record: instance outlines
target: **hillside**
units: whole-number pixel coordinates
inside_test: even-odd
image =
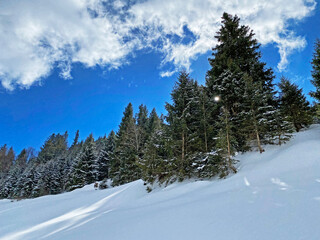
[[[77,239],[143,240],[196,239],[243,239],[276,240],[287,239],[319,239],[320,233],[320,125],[313,125],[310,129],[296,134],[292,140],[283,146],[266,146],[266,151],[262,154],[251,152],[237,156],[239,173],[222,180],[202,181],[192,181],[173,184],[165,188],[158,188],[148,194],[141,180],[117,187],[104,190],[94,190],[93,185],[89,185],[75,191],[58,195],[41,197],[36,199],[18,201],[0,200],[0,240],[37,239]]]

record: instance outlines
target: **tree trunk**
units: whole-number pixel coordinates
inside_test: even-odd
[[[207,136],[207,131],[206,122],[206,118],[204,102],[203,102],[202,106],[203,110],[202,108],[203,114],[203,121],[204,133],[205,147],[205,151],[208,152]]]
[[[281,135],[280,133],[278,137],[279,143],[278,143],[280,147],[282,143],[281,140]]]
[[[255,114],[253,110],[252,109],[253,117],[254,125],[256,136],[258,148],[260,152],[260,153],[264,152],[264,149],[262,148],[259,134],[257,122]]]
[[[208,148],[207,139],[207,133],[205,129],[204,133],[205,141],[205,151],[208,152]]]
[[[296,118],[297,119],[296,115],[292,110],[291,112],[293,120],[293,124],[297,132],[299,132],[302,127],[301,124],[297,123],[297,122]]]
[[[227,159],[229,168],[235,173],[237,172],[236,168],[234,167],[232,163],[231,152],[231,147],[229,133],[230,135],[229,131],[229,127],[228,118],[227,110],[225,110],[226,120],[225,118],[226,122],[226,132],[227,146],[227,150],[228,154]]]
[[[182,147],[181,151],[182,149],[181,157],[182,161],[184,161],[185,153],[185,141],[184,132],[182,132]]]
[[[257,129],[256,127],[256,134],[257,142],[260,153],[264,152],[264,149],[262,148],[260,139],[258,130]]]

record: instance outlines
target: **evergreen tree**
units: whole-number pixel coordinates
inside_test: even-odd
[[[192,155],[198,152],[208,152],[208,134],[209,132],[208,121],[206,113],[208,106],[206,103],[206,98],[204,95],[203,88],[198,85],[197,81],[193,81],[191,90],[189,90],[189,105],[188,114],[189,116],[187,120],[187,124],[189,133],[189,137],[187,145],[188,145],[189,154]]]
[[[114,132],[115,131],[111,131],[107,139],[103,142],[103,146],[102,147],[100,150],[97,161],[98,161],[97,166],[98,164],[98,175],[97,180],[101,181],[102,180],[109,178],[109,174],[110,162],[115,150],[116,144],[116,136]]]
[[[313,80],[311,81],[312,83],[316,88],[316,90],[315,91],[310,93],[310,95],[320,102],[320,39],[317,39],[316,43],[315,44],[312,62],[312,74]]]
[[[193,123],[192,108],[194,97],[194,88],[195,82],[190,77],[188,73],[182,70],[179,75],[178,79],[171,94],[172,104],[166,103],[166,110],[168,111],[168,115],[166,119],[169,125],[168,128],[170,134],[173,141],[175,151],[174,151],[177,162],[176,165],[178,166],[177,173],[180,179],[182,179],[187,176],[190,176],[192,171],[190,157],[191,152],[192,154],[192,142],[193,144],[195,130],[192,126]]]
[[[210,114],[209,116],[210,111],[213,107],[214,103],[209,101],[207,90],[208,89],[202,86],[199,86],[196,92],[196,94],[199,105],[198,110],[199,108],[199,119],[200,119],[198,131],[199,136],[202,140],[202,146],[200,149],[204,152],[208,152],[213,148],[212,141],[209,140],[213,138],[213,126],[209,124]]]
[[[288,120],[294,125],[296,131],[298,132],[304,127],[308,127],[313,122],[313,118],[311,109],[309,103],[306,98],[303,94],[301,89],[295,84],[291,83],[286,77],[282,77],[280,82],[279,87],[281,91],[280,104],[280,108],[284,116],[288,116]]]
[[[21,175],[23,171],[23,169],[17,166],[14,166],[10,171],[8,175],[4,180],[4,181],[0,183],[0,198],[11,198],[13,195],[14,190],[16,189],[18,180]]]
[[[222,19],[222,26],[215,37],[218,42],[217,46],[213,50],[213,58],[209,59],[209,62],[212,67],[207,73],[206,83],[209,88],[216,80],[220,75],[228,69],[239,72],[248,74],[255,81],[261,81],[264,87],[272,87],[272,81],[274,78],[273,73],[271,69],[265,69],[266,64],[260,61],[261,53],[259,50],[260,45],[254,37],[254,33],[248,26],[240,25],[240,17],[234,16],[224,13]]]
[[[0,178],[5,176],[9,171],[14,162],[15,158],[15,154],[12,147],[9,148],[9,151],[6,144],[1,147],[0,148]]]
[[[6,163],[5,170],[8,172],[13,165],[15,160],[15,153],[12,147],[11,146],[7,154],[6,159]]]
[[[158,116],[155,109],[153,109],[149,116],[148,129],[148,139],[144,151],[143,157],[139,161],[139,165],[142,170],[142,179],[148,184],[152,184],[156,182],[160,184],[164,183],[168,183],[173,176],[176,169],[173,153],[173,146],[171,138],[168,132],[168,128]],[[149,186],[147,190],[150,191],[151,187]]]
[[[244,74],[245,82],[245,86],[243,110],[241,113],[241,118],[243,121],[242,125],[243,127],[242,129],[246,136],[247,140],[251,142],[253,140],[255,141],[260,153],[264,152],[262,145],[262,143],[268,143],[272,140],[268,137],[272,135],[272,131],[275,130],[275,126],[277,126],[277,122],[275,120],[275,116],[277,112],[276,107],[270,104],[270,99],[272,99],[272,92],[266,92],[263,88],[260,82],[253,82],[252,78]]]
[[[5,168],[6,162],[5,164],[7,151],[7,146],[6,144],[0,147],[0,179],[4,178]]]
[[[45,163],[59,156],[63,155],[66,151],[68,147],[67,146],[67,140],[68,136],[67,131],[64,135],[58,134],[53,134],[46,140],[44,144],[41,148],[38,157],[38,161],[44,163]]]
[[[69,187],[71,190],[76,188],[81,187],[87,184],[93,183],[96,179],[97,173],[97,167],[96,163],[97,163],[95,152],[95,144],[94,139],[92,134],[90,134],[88,138],[86,140],[84,144],[83,148],[81,152],[78,156],[71,171],[71,175],[72,179],[71,187]]]
[[[62,192],[63,190],[64,182],[63,173],[63,169],[65,165],[65,159],[63,158],[57,158],[59,159],[54,159],[44,164],[41,164],[37,167],[36,172],[37,170],[39,180],[37,181],[37,185],[33,189],[37,189],[36,194],[34,190],[34,195],[38,195],[40,196],[50,194],[57,194]]]
[[[27,149],[23,149],[17,157],[15,161],[15,166],[18,166],[20,168],[25,168],[27,164],[28,156],[28,154]]]
[[[157,123],[150,136],[146,144],[146,146],[143,159],[140,160],[140,166],[143,171],[143,179],[146,183],[151,184],[157,182],[160,184],[164,183],[166,184],[175,179],[175,175],[177,167],[176,163],[177,163],[176,159],[174,155],[174,146],[170,135],[167,130],[168,130],[167,126],[159,121],[155,120]],[[147,190],[151,190],[150,186]],[[156,119],[156,117],[153,118]]]
[[[267,135],[267,136],[269,140],[267,143],[272,144],[276,144],[281,145],[285,143],[290,140],[294,131],[294,127],[292,123],[289,121],[289,117],[285,115],[281,112],[280,105],[280,101],[278,98],[276,109],[275,108],[273,115],[272,113],[273,120],[273,124],[270,125],[271,129],[268,130]]]
[[[110,172],[113,181],[113,185],[118,185],[130,182],[139,179],[141,176],[141,171],[138,165],[138,160],[139,158],[138,153],[139,145],[137,139],[137,128],[133,114],[133,108],[131,103],[129,103],[124,112],[124,115],[120,124],[119,129],[117,133],[117,140],[116,144],[115,153],[113,156]]]
[[[0,147],[0,173],[4,172],[5,166],[4,168],[5,164],[7,151],[7,146],[6,144]]]
[[[32,197],[36,194],[32,194],[35,192],[38,178],[36,177],[36,173],[37,174],[35,161],[34,161],[29,164],[28,168],[24,171],[22,175],[19,179],[17,183],[17,186],[14,193],[13,192],[14,197],[20,198],[22,197],[26,198],[28,197]]]
[[[261,55],[258,42],[254,37],[254,33],[246,26],[240,25],[240,19],[236,16],[232,16],[224,12],[222,19],[222,26],[215,37],[218,42],[217,46],[213,49],[213,58],[208,60],[212,68],[207,72],[206,79],[206,84],[209,101],[213,102],[217,99],[223,99],[223,108],[225,112],[229,114],[232,121],[233,129],[236,145],[236,150],[244,151],[247,150],[247,144],[248,136],[242,130],[242,124],[245,120],[241,118],[245,110],[248,99],[244,98],[245,92],[246,77],[252,79],[252,83],[261,86],[261,91],[269,105],[272,105],[273,99],[273,84],[272,82],[274,78],[272,70],[265,67],[266,64],[260,61]],[[219,103],[210,109],[209,118],[210,125],[216,125],[219,120],[218,118],[221,114],[221,107]],[[217,128],[215,134],[218,134],[219,130]]]
[[[139,157],[141,158],[143,154],[143,150],[145,146],[146,141],[148,136],[148,111],[146,106],[142,104],[139,107],[139,111],[136,116],[136,123],[135,132],[137,145],[137,149]]]
[[[148,138],[156,129],[160,128],[160,126],[162,122],[157,113],[156,114],[156,110],[157,109],[153,108],[149,116],[148,121],[147,132]]]
[[[218,133],[216,144],[217,153],[219,154],[224,161],[221,162],[222,166],[218,166],[221,171],[222,176],[226,176],[229,170],[231,170],[235,173],[237,172],[236,168],[233,166],[234,162],[233,157],[236,151],[236,140],[235,135],[233,131],[233,124],[230,113],[223,103],[220,110],[220,115],[219,120],[217,124],[218,129],[220,129]]]
[[[75,136],[75,137],[72,144],[70,148],[72,149],[78,144],[79,138],[79,130],[77,130]]]

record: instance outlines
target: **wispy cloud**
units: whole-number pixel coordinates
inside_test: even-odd
[[[304,38],[296,35],[293,31],[288,30],[289,25],[306,17],[314,10],[316,4],[315,0],[267,0],[263,1],[247,0],[224,1],[220,0],[204,0],[200,2],[196,0],[172,0],[168,1],[158,0],[137,1],[107,0],[6,0],[0,2],[0,76],[2,85],[9,90],[17,87],[28,87],[49,75],[54,67],[60,68],[62,77],[71,78],[72,63],[80,63],[87,67],[93,67],[97,65],[109,68],[117,68],[127,62],[127,57],[139,49],[147,48],[159,52],[163,57],[162,76],[169,76],[176,70],[182,67],[189,70],[192,60],[205,53],[216,44],[214,36],[220,25],[221,16],[224,11],[240,16],[243,24],[247,24],[255,31],[257,39],[263,44],[274,43],[278,48],[281,59],[278,65],[279,70],[285,69],[289,61],[288,56],[295,50],[304,48],[306,42]],[[166,63],[173,63],[175,70],[166,68]],[[191,34],[193,39],[185,41]]]

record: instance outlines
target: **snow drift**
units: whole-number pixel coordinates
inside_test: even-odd
[[[148,194],[141,180],[118,187],[102,190],[94,190],[93,185],[89,185],[75,191],[58,195],[41,197],[36,199],[18,201],[0,200],[0,240],[37,239],[73,239],[80,240],[84,239],[97,240],[103,239],[118,240],[138,240],[203,239],[257,239],[262,240],[279,239],[320,239],[320,125],[314,125],[309,130],[297,133],[291,141],[282,146],[267,146],[264,154],[252,152],[237,156],[239,160],[239,173],[222,180],[204,181],[192,181],[173,184],[165,188],[158,188]]]

